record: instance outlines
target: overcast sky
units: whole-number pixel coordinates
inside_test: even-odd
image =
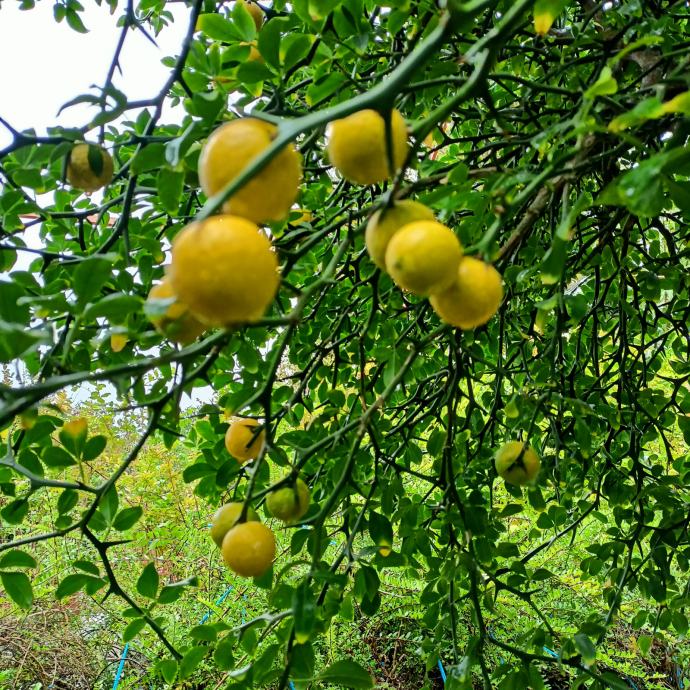
[[[46,127],[58,124],[57,113],[61,105],[78,95],[89,91],[91,85],[104,83],[118,39],[119,29],[115,24],[125,4],[121,3],[113,16],[105,4],[99,7],[93,0],[84,1],[85,11],[80,14],[89,33],[81,34],[71,29],[64,20],[58,24],[53,19],[53,2],[40,0],[32,10],[21,11],[17,0],[3,0],[0,6],[0,115],[19,130],[31,127],[44,134]],[[163,57],[178,54],[187,26],[188,9],[181,3],[168,3],[167,8],[175,15],[175,21],[156,37],[159,48],[154,47],[138,30],[129,32],[122,55],[122,75],[116,74],[115,85],[132,100],[147,98],[157,94],[170,72],[160,63]],[[59,124],[65,126],[82,126],[94,114],[85,106],[79,105],[68,109],[60,115]],[[0,148],[11,142],[11,135],[0,125]]]
[[[85,105],[74,106],[57,115],[60,106],[80,94],[92,92],[91,85],[103,85],[117,44],[120,29],[115,25],[125,3],[111,15],[108,7],[88,0],[81,17],[89,33],[83,34],[73,31],[66,22],[56,23],[53,16],[53,2],[39,0],[33,10],[21,11],[16,0],[0,0],[0,116],[18,130],[33,128],[40,134],[45,134],[47,126],[82,126],[93,117],[94,111]],[[149,98],[157,94],[168,77],[170,70],[160,63],[164,57],[178,55],[188,24],[189,9],[182,4],[167,3],[176,20],[155,37],[158,47],[153,46],[140,32],[129,31],[120,61],[122,74],[116,73],[114,84],[132,100]],[[23,234],[28,246],[41,246],[38,233],[35,229]],[[180,113],[164,107],[162,122],[180,122]],[[0,124],[0,149],[12,141],[12,135]],[[14,270],[26,268],[33,256],[21,253]],[[194,401],[208,401],[211,396],[208,390],[195,391]],[[89,386],[71,392],[76,401],[88,396]],[[40,201],[51,202],[48,196]]]

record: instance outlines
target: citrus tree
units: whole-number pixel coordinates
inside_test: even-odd
[[[369,0],[306,0],[247,3],[186,2],[187,34],[161,91],[132,102],[117,77],[118,57],[134,32],[154,38],[172,19],[162,0],[108,1],[120,40],[103,84],[69,102],[91,105],[93,117],[77,130],[54,125],[45,136],[3,114],[12,142],[1,151],[0,356],[10,366],[0,393],[5,445],[0,465],[1,517],[14,536],[0,542],[0,575],[7,597],[30,610],[35,551],[43,542],[80,534],[89,550],[57,584],[57,596],[96,592],[129,618],[125,640],[152,629],[164,651],[155,670],[166,684],[194,677],[204,663],[222,670],[227,687],[373,687],[371,676],[346,656],[325,669],[315,666],[313,646],[346,606],[372,617],[381,605],[383,572],[401,568],[418,582],[424,626],[420,660],[430,669],[443,657],[451,688],[542,688],[548,667],[564,668],[575,687],[628,687],[625,680],[596,662],[629,597],[640,603],[630,623],[644,652],[660,634],[686,635],[689,603],[690,359],[688,253],[690,178],[687,2],[663,1],[467,0],[374,3]],[[211,623],[173,635],[176,608],[197,579],[165,583],[152,562],[141,569],[134,589],[122,586],[122,558],[143,508],[119,506],[118,486],[124,475],[136,479],[138,454],[155,437],[186,450],[184,478],[215,512],[208,551],[220,547],[229,578],[253,577],[249,585],[267,593],[268,609],[255,620]],[[51,403],[94,382],[108,382],[113,410],[140,411],[139,437],[105,476],[95,473],[106,439]],[[597,578],[601,592],[568,628],[554,625],[540,603],[552,573],[541,565],[552,550],[579,546],[587,553],[570,564],[576,579]],[[531,624],[512,639],[499,639],[487,622],[497,604],[508,600],[530,612]],[[79,2],[57,2],[54,17],[83,33]],[[191,425],[179,418],[188,393],[205,399]],[[47,506],[58,515],[50,532],[33,529]],[[512,519],[524,513],[534,523],[518,539]],[[174,105],[180,124],[167,124],[162,116],[164,105]]]

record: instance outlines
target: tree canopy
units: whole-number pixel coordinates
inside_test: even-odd
[[[56,585],[60,597],[82,590],[128,612],[128,638],[152,629],[163,651],[157,669],[166,682],[194,677],[204,659],[226,673],[227,687],[372,687],[369,675],[349,659],[315,669],[312,644],[347,606],[373,617],[381,605],[384,573],[396,568],[418,581],[424,628],[419,661],[430,669],[443,658],[450,688],[541,688],[550,667],[564,668],[575,687],[627,688],[625,678],[597,664],[597,655],[621,618],[639,632],[643,652],[657,635],[685,636],[688,629],[690,537],[690,335],[689,331],[690,111],[688,7],[682,2],[528,0],[412,1],[318,0],[259,2],[266,19],[257,25],[245,3],[185,1],[188,31],[162,90],[143,101],[130,100],[116,70],[123,46],[136,31],[153,39],[172,19],[162,0],[108,1],[120,40],[103,83],[65,105],[90,104],[93,117],[78,130],[55,125],[44,135],[2,113],[13,140],[0,154],[0,357],[6,365],[0,412],[5,443],[0,466],[0,516],[15,537],[0,542],[0,574],[5,592],[20,608],[31,608],[33,550],[45,541],[81,534],[89,554]],[[311,505],[303,518],[285,529],[273,568],[252,585],[267,592],[268,609],[257,619],[194,632],[174,630],[175,611],[199,575],[191,562],[184,582],[164,582],[153,563],[141,566],[135,590],[121,585],[127,542],[146,506],[122,507],[118,490],[124,475],[136,477],[139,453],[155,437],[185,453],[184,479],[210,508],[233,499],[262,513],[265,496],[298,472],[311,489]],[[259,321],[209,330],[185,346],[169,342],[150,322],[162,313],[144,303],[153,285],[163,277],[172,239],[190,222],[209,218],[291,142],[301,154],[303,174],[298,201],[286,219],[266,226],[280,263],[281,288]],[[491,262],[502,275],[504,295],[499,311],[486,325],[464,331],[441,322],[427,300],[400,290],[366,253],[363,235],[370,215],[404,197],[422,202],[457,235],[465,253]],[[411,148],[404,167],[390,182],[365,186],[348,183],[333,169],[326,152],[326,125],[364,109],[377,110],[389,124],[392,107],[405,116]],[[207,199],[200,189],[198,166],[203,143],[221,123],[251,116],[277,126],[271,145],[219,193]],[[71,427],[54,398],[107,381],[111,410],[141,411],[139,434],[107,474],[95,473],[106,439]],[[569,567],[576,584],[595,579],[601,590],[568,626],[558,627],[543,606],[552,552],[579,548]],[[76,142],[101,144],[114,158],[114,177],[101,194],[86,196],[65,181],[65,161]],[[522,488],[505,483],[495,474],[494,454],[506,441],[528,442],[542,460],[537,481]],[[224,435],[233,414],[263,422],[267,446],[256,461],[242,466],[225,450]],[[494,635],[488,620],[506,602],[528,613],[531,621],[511,641]],[[54,18],[83,33],[79,2],[57,2]],[[57,514],[51,532],[35,531],[46,505]],[[165,123],[165,104],[181,115],[179,124]],[[204,402],[190,407],[195,390]],[[26,241],[36,231],[40,247]]]

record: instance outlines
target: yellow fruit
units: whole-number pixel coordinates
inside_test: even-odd
[[[473,257],[463,257],[458,268],[456,281],[447,289],[432,296],[430,302],[433,308],[442,320],[454,326],[465,329],[470,329],[485,324],[498,311],[503,295],[502,281],[501,276],[493,266]]]
[[[462,256],[462,249],[459,241],[451,229],[435,221],[422,220],[410,223],[400,228],[391,239],[387,248],[385,258],[386,269],[391,277],[398,286],[420,296],[427,296],[445,289],[450,286],[456,277],[459,263]]]
[[[298,478],[294,485],[285,486],[270,493],[266,499],[266,508],[271,515],[285,522],[292,522],[298,520],[306,513],[309,506],[310,498],[310,492],[308,487],[302,479]]]
[[[259,50],[252,44],[250,47],[250,52],[248,58],[249,61],[253,61],[264,62],[264,59]]]
[[[230,455],[242,463],[252,460],[258,457],[262,450],[265,442],[265,430],[261,430],[257,435],[256,432],[257,428],[261,424],[255,420],[238,418],[231,421],[230,425],[226,432],[225,439],[225,445]]]
[[[221,215],[190,224],[177,235],[172,244],[172,259],[169,273],[173,291],[199,320],[212,325],[227,326],[261,319],[274,298],[279,284],[278,261],[269,241],[256,225],[249,221],[235,216]]]
[[[264,13],[262,9],[254,2],[248,2],[244,0],[237,0],[237,5],[243,5],[247,11],[248,11],[252,18],[256,27],[257,31],[260,29],[264,21]]]
[[[242,510],[244,504],[237,502],[233,502],[222,506],[217,510],[212,520],[212,525],[210,529],[210,533],[212,538],[218,547],[222,547],[223,540],[227,532],[238,523]],[[251,521],[258,522],[259,518],[254,508],[248,507],[246,515],[246,521]]]
[[[498,474],[508,483],[521,486],[531,482],[536,478],[540,468],[540,458],[530,446],[520,441],[510,441],[503,445],[495,454],[495,467]]]
[[[328,141],[327,148],[330,161],[345,179],[358,184],[367,185],[379,183],[391,178],[402,166],[408,154],[407,129],[405,122],[400,112],[394,109],[391,113],[392,170],[388,151],[385,122],[380,113],[374,110],[363,110],[329,124],[326,132]]]
[[[86,419],[82,417],[75,418],[63,424],[62,430],[65,434],[73,439],[86,439],[88,432],[88,423]]]
[[[168,306],[163,316],[152,317],[151,321],[157,331],[172,341],[185,345],[194,341],[206,330],[206,326],[197,320],[189,311],[187,307],[177,300]],[[149,292],[148,300],[167,300],[175,298],[175,294],[168,276],[165,276],[160,284],[154,285]]]
[[[221,546],[222,553],[225,563],[237,574],[246,577],[257,577],[262,575],[270,568],[275,556],[275,538],[272,531],[262,523],[253,521],[239,524],[233,527],[226,533]]]
[[[114,170],[113,161],[109,153],[103,147],[93,144],[81,143],[75,145],[71,150],[68,160],[66,172],[66,179],[72,187],[91,193],[107,185],[112,179]]]
[[[421,220],[433,220],[434,216],[432,210],[422,204],[411,200],[403,200],[395,203],[392,207],[384,208],[376,212],[370,219],[367,225],[365,236],[366,247],[372,260],[380,269],[385,270],[385,256],[387,247],[392,237],[404,226],[414,221]]]
[[[199,176],[202,189],[209,197],[219,192],[269,146],[277,134],[277,128],[272,124],[253,118],[243,118],[224,124],[213,132],[202,149],[199,160]],[[301,162],[300,157],[293,145],[289,144],[282,149],[263,169],[226,201],[223,207],[224,212],[246,218],[257,223],[263,223],[282,220],[287,216],[297,196],[301,175]]]
[[[110,337],[110,346],[113,352],[117,353],[122,351],[126,346],[129,340],[127,335],[122,333],[113,333]]]
[[[38,415],[38,409],[32,408],[20,413],[19,418],[21,428],[26,431],[30,430],[35,426]]]

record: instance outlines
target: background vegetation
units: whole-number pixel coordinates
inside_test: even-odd
[[[14,141],[0,153],[0,266],[0,356],[7,366],[0,395],[5,456],[0,460],[1,574],[0,682],[9,687],[107,687],[126,643],[131,642],[122,687],[160,687],[441,687],[437,661],[443,660],[447,688],[680,688],[689,674],[688,626],[690,537],[688,220],[690,183],[687,2],[454,1],[448,11],[432,2],[303,1],[265,3],[267,21],[258,32],[244,8],[206,0],[188,3],[188,34],[162,91],[136,103],[117,87],[117,57],[132,31],[155,36],[171,18],[163,1],[110,2],[119,47],[102,85],[74,99],[93,105],[93,118],[79,129],[52,128],[46,136],[2,118]],[[270,227],[281,260],[282,288],[269,314],[253,327],[214,332],[184,349],[167,342],[151,327],[141,305],[153,282],[161,278],[171,239],[189,220],[215,212],[223,199],[205,200],[195,174],[201,143],[220,122],[250,113],[280,124],[280,141],[296,140],[306,168],[299,206],[287,221]],[[455,230],[467,252],[491,258],[504,276],[506,297],[498,315],[485,327],[464,333],[441,324],[426,302],[403,294],[370,262],[362,243],[366,217],[396,196],[415,197]],[[260,509],[268,489],[293,465],[311,485],[313,504],[302,525],[277,529],[280,552],[271,573],[253,582],[231,576],[205,531],[215,505],[234,497]],[[327,122],[367,106],[385,110],[394,104],[407,117],[415,147],[406,170],[385,187],[352,187],[334,175],[323,152]],[[115,154],[116,175],[102,197],[87,198],[61,183],[63,161],[74,140],[100,141]],[[543,458],[539,483],[528,489],[507,488],[495,475],[491,456],[505,440],[527,439]],[[269,450],[255,465],[241,469],[222,445],[229,413],[266,419]],[[57,2],[54,18],[84,32],[78,1]],[[88,420],[88,440],[80,446],[61,427],[75,416]],[[180,126],[161,121],[164,101],[185,110]],[[38,228],[41,248],[26,246],[30,229]],[[378,548],[392,536],[393,553],[383,557]],[[113,347],[112,335],[126,336],[125,348]],[[264,59],[248,60],[253,43]],[[205,403],[189,405],[194,391]]]

